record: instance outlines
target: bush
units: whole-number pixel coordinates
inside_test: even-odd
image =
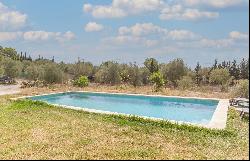
[[[183,76],[185,77],[181,77],[183,78],[177,82],[179,88],[183,90],[186,90],[191,88],[194,84],[194,83],[193,79],[189,76]]]
[[[87,77],[85,76],[81,76],[76,80],[74,81],[74,85],[80,87],[87,87],[89,85],[89,81]]]
[[[228,89],[230,82],[231,84],[232,79],[228,70],[226,69],[215,69],[214,71],[213,69],[210,75],[210,80],[208,81],[212,84],[216,85],[220,85],[221,87],[221,91],[224,91]]]
[[[44,69],[37,65],[30,65],[25,71],[25,78],[29,79],[30,80],[37,80],[42,78],[44,73]]]
[[[10,76],[8,77],[14,78],[18,77],[20,75],[22,66],[20,62],[18,62],[11,60],[6,60],[4,63],[5,75]]]
[[[5,71],[3,67],[1,65],[0,67],[0,77],[4,75]]]
[[[172,83],[175,88],[177,85],[178,80],[179,80],[184,76],[187,74],[187,70],[188,70],[184,63],[185,62],[181,59],[175,59],[174,61],[170,62],[170,63],[165,65],[162,69],[162,74],[163,72],[164,79],[170,81],[171,85]]]
[[[234,97],[240,97],[249,98],[249,80],[240,80],[237,84],[233,89],[233,93]]]
[[[44,79],[45,82],[49,84],[56,83],[62,83],[63,81],[63,72],[54,64],[49,64],[45,66],[43,79]]]
[[[120,68],[118,63],[112,62],[106,62],[102,64],[99,69],[97,73],[95,74],[96,80],[99,83],[104,83],[114,85],[120,84],[121,83]]]
[[[164,85],[165,84],[164,79],[161,73],[160,72],[156,72],[152,74],[149,79],[150,79],[150,81],[154,84],[154,88],[157,93]]]

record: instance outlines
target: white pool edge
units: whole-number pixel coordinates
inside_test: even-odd
[[[207,125],[180,121],[170,120],[165,119],[157,118],[142,116],[132,115],[107,111],[97,110],[87,108],[71,106],[53,104],[47,103],[51,105],[69,109],[85,111],[86,112],[102,114],[115,115],[119,115],[129,117],[134,116],[139,118],[148,119],[156,121],[167,121],[176,124],[183,125],[183,124],[201,127],[212,129],[215,129],[222,130],[226,128],[227,118],[229,105],[229,99],[208,98],[196,97],[188,97],[174,96],[154,95],[137,94],[121,93],[98,92],[84,91],[67,91],[65,92],[61,92],[45,94],[30,96],[25,96],[14,98],[12,99],[15,100],[29,98],[33,97],[44,96],[59,94],[68,93],[74,92],[79,93],[108,94],[119,95],[138,96],[155,97],[176,98],[193,99],[208,100],[212,100],[219,101],[219,102],[213,115],[211,120]]]
[[[229,105],[230,107],[229,99],[223,99],[221,100],[220,100],[218,105],[209,124],[208,123],[208,127],[218,129],[224,129],[226,128],[228,113]]]

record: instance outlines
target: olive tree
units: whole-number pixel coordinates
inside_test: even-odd
[[[6,61],[4,63],[5,75],[10,76],[8,77],[16,78],[20,75],[22,68],[22,67],[21,63],[10,59],[6,59]]]
[[[43,78],[44,72],[44,68],[42,68],[42,66],[37,65],[33,64],[29,66],[28,66],[25,71],[25,77],[30,80],[38,80]]]
[[[157,60],[153,58],[149,58],[147,59],[146,59],[144,63],[145,67],[149,70],[151,74],[158,71],[159,69],[159,65]]]
[[[55,83],[63,83],[63,72],[54,64],[49,64],[45,66],[44,69],[44,74],[43,78],[45,82],[50,84]]]
[[[239,80],[239,81],[233,89],[233,95],[236,97],[240,97],[249,98],[249,80]]]
[[[140,86],[142,84],[142,80],[140,70],[138,66],[139,65],[134,64],[130,66],[130,71],[129,69],[130,77],[130,84],[134,86],[135,87]]]
[[[161,73],[159,72],[155,72],[150,76],[149,80],[150,78],[151,83],[155,84],[154,85],[154,90],[157,92],[164,86],[165,82],[163,77]]]
[[[3,67],[1,65],[0,68],[0,77],[2,77],[3,76],[5,71]]]
[[[162,69],[163,76],[165,80],[167,80],[174,85],[175,88],[177,85],[178,80],[179,80],[188,73],[186,72],[188,71],[186,66],[185,65],[183,60],[181,59],[174,59],[176,60],[172,61],[164,66]]]
[[[179,83],[177,83],[179,88],[183,90],[185,90],[190,89],[193,85],[194,84],[195,84],[193,80],[190,76],[186,76],[182,77],[180,80],[176,81]]]
[[[96,81],[100,83],[104,83],[114,85],[119,84],[121,83],[120,68],[119,64],[118,63],[109,61],[110,62],[106,62],[101,65],[99,69],[95,75],[96,77]]]
[[[210,78],[209,82],[214,85],[218,85],[222,87],[221,88],[222,91],[227,90],[229,85],[232,80],[232,77],[231,77],[229,72],[228,69],[224,69],[223,68],[219,69],[215,69],[211,71]]]

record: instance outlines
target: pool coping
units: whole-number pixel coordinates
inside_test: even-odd
[[[155,95],[136,94],[124,93],[103,92],[82,91],[67,91],[65,92],[60,92],[44,94],[29,96],[24,96],[11,99],[13,100],[24,99],[33,97],[44,96],[59,94],[70,93],[83,93],[104,94],[120,95],[135,96],[141,96],[152,97],[173,98],[193,99],[206,100],[210,100],[219,101],[219,102],[213,115],[212,118],[209,123],[205,125],[205,124],[192,123],[188,122],[171,120],[158,118],[143,116],[132,115],[121,113],[106,111],[92,109],[80,107],[61,105],[57,104],[53,104],[47,103],[51,105],[69,109],[86,111],[87,112],[102,114],[115,115],[119,115],[129,117],[134,116],[139,118],[148,119],[156,121],[167,121],[172,123],[181,125],[184,124],[188,125],[201,127],[205,128],[222,130],[226,128],[228,109],[230,105],[229,103],[229,99],[208,98],[196,97],[189,97],[175,96]]]

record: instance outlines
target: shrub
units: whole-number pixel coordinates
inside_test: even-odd
[[[0,77],[3,76],[5,71],[3,67],[1,65],[0,67]]]
[[[118,63],[112,62],[106,62],[102,64],[99,69],[95,76],[96,77],[96,81],[100,83],[104,83],[114,85],[120,84],[121,83],[120,68]]]
[[[157,60],[153,58],[149,58],[147,59],[146,59],[144,63],[145,67],[149,70],[151,74],[158,71],[159,69],[159,65]]]
[[[249,80],[240,80],[233,89],[233,95],[236,97],[240,97],[249,98]]]
[[[49,64],[45,66],[43,79],[44,79],[45,82],[50,84],[55,83],[62,83],[63,81],[63,72],[54,64]]]
[[[141,80],[143,84],[144,85],[148,85],[150,82],[149,78],[150,76],[150,71],[145,67],[141,68],[140,69]]]
[[[133,64],[131,64],[129,69],[130,79],[129,81],[131,85],[133,85],[135,87],[140,86],[142,84],[141,75],[139,68],[136,64],[131,65]]]
[[[28,67],[27,68],[25,71],[25,77],[30,80],[37,80],[42,78],[44,73],[44,69],[39,66],[35,65],[32,65]]]
[[[87,77],[88,76],[81,76],[76,80],[74,81],[74,85],[80,87],[87,87],[89,85],[89,81]]]
[[[150,80],[154,85],[154,89],[157,93],[164,85],[165,84],[164,79],[161,73],[160,72],[156,72],[152,74],[149,79],[150,79]]]
[[[177,84],[178,80],[179,80],[184,76],[187,74],[187,67],[185,65],[183,60],[181,59],[177,59],[173,61],[166,65],[162,68],[162,72],[164,77],[164,79],[170,81],[176,88]]]
[[[210,75],[210,80],[208,81],[212,84],[216,85],[220,85],[221,87],[221,91],[223,91],[227,90],[229,85],[232,80],[232,79],[228,70],[226,69],[216,69],[212,70],[212,71]]]
[[[185,77],[181,77],[183,78],[177,82],[179,88],[183,90],[186,90],[191,88],[192,87],[194,83],[193,79],[189,76],[183,76]]]
[[[17,62],[13,60],[9,60],[5,59],[7,60],[4,62],[5,75],[10,76],[8,77],[14,78],[18,77],[20,75],[22,66],[20,62]]]

